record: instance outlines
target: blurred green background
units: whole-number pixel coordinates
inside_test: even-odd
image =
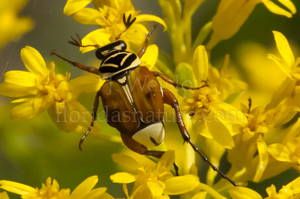
[[[73,189],[86,178],[92,175],[99,175],[99,181],[98,186],[108,187],[108,192],[115,197],[124,197],[122,189],[120,184],[113,184],[108,177],[118,171],[117,165],[112,162],[111,155],[125,149],[122,144],[109,142],[105,140],[95,139],[86,139],[83,146],[83,151],[79,151],[78,146],[81,135],[73,133],[60,132],[50,119],[46,112],[28,121],[11,121],[9,115],[9,110],[16,105],[11,103],[9,98],[0,96],[0,178],[23,183],[35,187],[40,187],[49,176],[57,180],[62,188],[69,188]],[[35,24],[34,29],[21,37],[18,41],[7,44],[0,52],[0,82],[3,82],[3,76],[6,71],[13,70],[26,70],[20,58],[20,51],[26,44],[35,48],[40,52],[47,62],[54,60],[57,66],[56,71],[64,74],[67,71],[71,72],[71,78],[81,75],[80,71],[50,55],[52,50],[72,60],[90,64],[95,58],[93,52],[81,54],[77,48],[66,42],[77,33],[82,36],[97,28],[97,26],[87,26],[78,23],[71,18],[63,15],[63,8],[66,1],[58,0],[30,0],[20,15],[31,17]],[[292,42],[296,45],[300,45],[300,14],[298,13],[291,19],[276,15],[268,11],[263,4],[259,4],[241,29],[233,38],[222,42],[212,51],[211,60],[213,64],[219,62],[226,53],[230,54],[233,63],[239,64],[237,48],[242,42],[256,42],[270,48],[275,46],[272,30],[277,30],[281,32]],[[193,19],[194,31],[193,36],[196,36],[201,27],[211,19],[215,13],[219,0],[208,0],[197,11]],[[132,0],[136,10],[141,10],[141,14],[153,14],[163,17],[157,1],[139,0]],[[151,42],[156,43],[161,51],[171,55],[171,48],[167,33],[163,31],[161,26],[154,33]],[[95,94],[88,94],[78,98],[88,110],[91,110]],[[118,135],[117,131],[111,128],[105,123],[101,124],[102,132]],[[296,175],[292,170],[278,181],[288,181],[287,175]],[[167,133],[173,131],[170,126],[177,126],[167,123]],[[296,0],[292,2],[300,9],[300,2]],[[265,187],[261,185],[261,194],[265,195]],[[20,198],[11,193],[10,198]],[[153,24],[149,23],[146,27],[150,28]],[[266,182],[266,187],[270,186],[270,182]],[[175,139],[181,139],[176,134]],[[98,64],[101,62],[92,62]]]

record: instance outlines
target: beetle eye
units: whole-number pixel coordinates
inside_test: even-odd
[[[107,50],[105,51],[104,52],[102,48],[98,48],[95,52],[96,57],[100,60],[103,60],[106,54],[107,54]]]
[[[126,50],[127,46],[125,42],[121,40],[119,42],[119,46],[120,46],[122,51]]]

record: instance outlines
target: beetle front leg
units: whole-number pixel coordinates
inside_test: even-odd
[[[79,149],[82,150],[81,146],[84,140],[91,130],[94,124],[94,122],[96,119],[97,110],[99,105],[99,103],[100,91],[98,91],[95,98],[92,114],[92,120],[90,125],[88,129],[82,137],[79,143]]]
[[[203,81],[205,84],[199,87],[194,87],[196,88],[185,86],[184,86],[172,80],[166,76],[158,72],[154,71],[152,71],[152,73],[155,77],[159,77],[165,81],[166,82],[170,84],[171,84],[177,88],[177,87],[186,89],[191,90],[196,90],[200,89],[204,87],[206,87],[209,85],[204,81]]]
[[[139,58],[141,58],[146,51],[148,44],[150,36],[154,30],[157,26],[158,25],[154,25],[150,31],[148,33],[145,40],[142,45],[142,47],[139,51],[137,55],[138,55]]]
[[[89,67],[82,64],[78,62],[74,62],[67,59],[61,56],[54,52],[53,52],[50,54],[56,56],[65,61],[71,64],[76,67],[77,67],[82,70],[98,75],[100,75],[99,69],[93,67]]]
[[[202,158],[206,163],[208,163],[213,170],[218,172],[219,174],[220,175],[227,180],[232,184],[235,186],[238,186],[235,182],[230,179],[223,173],[210,162],[206,156],[199,151],[199,150],[191,140],[188,132],[183,121],[179,107],[178,101],[177,100],[173,94],[172,92],[167,89],[163,88],[163,102],[169,105],[173,108],[174,108],[176,114],[177,122],[178,125],[182,136],[185,142],[188,142],[192,147]]]

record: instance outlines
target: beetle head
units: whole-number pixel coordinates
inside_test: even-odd
[[[114,50],[125,51],[127,47],[125,42],[121,40],[117,40],[117,41],[111,43],[107,45],[101,47],[96,50],[95,53],[96,57],[100,60],[103,60],[110,51]]]

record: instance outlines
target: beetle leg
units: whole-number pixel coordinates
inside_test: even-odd
[[[94,103],[92,114],[92,120],[90,125],[88,129],[82,137],[79,143],[79,149],[82,150],[81,146],[84,140],[88,134],[91,130],[94,124],[94,122],[96,119],[97,111],[99,104],[100,91],[98,91],[95,98]]]
[[[125,12],[123,15],[123,23],[125,27],[125,29],[117,36],[116,36],[115,40],[119,40],[122,34],[127,31],[130,26],[135,22],[136,18],[136,17],[131,20],[131,13],[128,17],[126,21],[126,19]]]
[[[174,108],[176,114],[177,122],[178,125],[183,138],[185,142],[188,142],[192,147],[202,158],[206,163],[208,163],[213,170],[218,172],[219,176],[220,175],[227,180],[232,184],[235,186],[238,186],[235,182],[230,179],[223,173],[210,162],[206,156],[199,151],[199,150],[191,140],[190,137],[189,133],[188,133],[182,118],[181,113],[179,109],[179,105],[177,100],[173,94],[172,92],[167,89],[163,88],[163,102],[169,105],[173,108]]]
[[[67,62],[71,64],[76,67],[80,68],[80,69],[88,72],[93,73],[97,75],[100,75],[99,69],[93,67],[89,67],[82,64],[78,62],[74,62],[67,59],[61,56],[54,52],[52,52],[51,55],[54,55]]]
[[[207,86],[209,86],[206,81],[203,81],[205,84],[199,87],[194,87],[196,88],[185,86],[184,86],[172,80],[166,76],[156,71],[152,71],[152,73],[155,77],[159,77],[165,81],[166,82],[173,85],[173,86],[186,89],[193,90],[197,90]]]
[[[154,30],[157,26],[156,24],[154,25],[153,25],[152,29],[149,31],[144,42],[143,41],[142,47],[139,51],[137,55],[138,55],[139,58],[141,58],[146,51],[148,44],[150,36]]]
[[[121,137],[124,144],[131,150],[139,154],[143,155],[147,155],[155,157],[160,159],[165,152],[166,151],[155,151],[153,150],[149,151],[146,146],[136,141],[130,137],[126,135],[121,133]],[[174,164],[174,168],[177,176],[179,176],[178,169],[178,167],[175,162]]]
[[[82,44],[80,36],[77,34],[76,33],[77,39],[75,39],[75,38],[71,36],[72,41],[69,41],[67,42],[75,46],[80,47],[91,47],[100,48],[100,45],[97,44],[83,45]]]

